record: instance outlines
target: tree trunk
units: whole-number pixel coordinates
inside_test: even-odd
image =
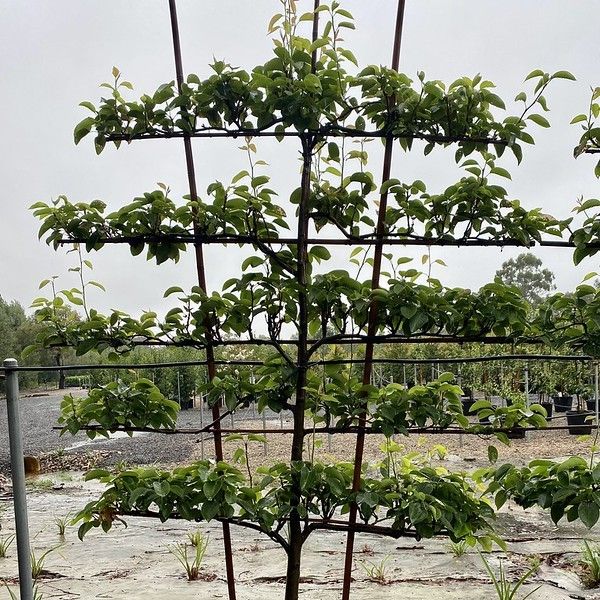
[[[58,373],[59,375],[58,385],[58,389],[62,390],[66,388],[66,379],[64,370],[60,369]],[[60,351],[55,355],[56,365],[60,367],[63,365],[63,359],[62,354]]]
[[[290,544],[287,555],[287,568],[286,579],[285,600],[298,600],[301,569],[301,556],[303,543],[300,519],[298,514],[295,510],[290,517]]]

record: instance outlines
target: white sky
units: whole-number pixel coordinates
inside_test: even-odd
[[[66,194],[73,202],[101,198],[113,209],[154,188],[158,180],[171,185],[174,200],[186,193],[182,141],[139,142],[96,156],[89,137],[75,148],[71,130],[88,112],[77,104],[84,99],[97,103],[101,94],[97,84],[110,79],[111,67],[116,64],[136,88],[136,96],[174,78],[167,0],[38,0],[34,2],[0,1],[0,71],[3,83],[0,164],[2,187],[0,227],[0,296],[27,304],[36,296],[39,281],[51,275],[63,275],[64,288],[78,283],[67,271],[74,259],[37,241],[38,224],[26,208],[34,202]],[[558,81],[547,91],[552,129],[533,128],[537,146],[524,148],[526,157],[518,170],[511,155],[498,162],[513,172],[513,181],[504,183],[511,197],[520,199],[526,207],[542,206],[545,211],[565,218],[578,196],[594,197],[600,185],[593,175],[593,157],[572,158],[580,131],[568,121],[588,106],[590,85],[599,85],[598,4],[590,0],[463,0],[407,0],[400,69],[411,76],[423,69],[428,77],[448,81],[479,72],[498,84],[497,91],[515,113],[521,106],[511,103],[527,73],[537,67],[551,72],[564,68],[576,74],[578,82]],[[277,0],[178,0],[185,70],[204,76],[213,55],[248,69],[270,58],[271,41],[266,36],[266,23],[279,6]],[[192,253],[187,253],[178,265],[146,263],[143,255],[134,259],[125,247],[111,247],[89,256],[95,265],[94,278],[105,283],[109,293],[93,292],[91,303],[101,309],[119,308],[135,314],[141,309],[166,307],[161,293],[174,283],[187,288],[195,283]],[[396,0],[346,0],[343,5],[355,14],[357,29],[346,38],[362,65],[389,63]],[[490,280],[502,262],[520,250],[477,249],[441,250],[433,249],[433,258],[443,258],[449,267],[433,272],[446,284],[476,288]],[[425,159],[417,149],[409,156],[397,148],[392,175],[402,180],[423,179],[433,194],[461,177],[451,152],[436,150]],[[227,180],[246,164],[235,140],[194,142],[199,188],[202,193],[212,180]],[[285,199],[298,183],[297,151],[292,142],[258,141],[260,156],[269,162],[274,187]],[[599,270],[596,257],[574,269],[570,249],[535,251],[556,274],[559,289],[573,288],[587,271]],[[212,290],[238,271],[236,254],[214,246],[207,251],[208,279]],[[372,171],[379,178],[381,149],[372,144]],[[340,268],[348,250],[338,252],[330,268]],[[421,255],[423,250],[399,249],[400,255]],[[300,0],[300,6],[308,11],[313,0]]]

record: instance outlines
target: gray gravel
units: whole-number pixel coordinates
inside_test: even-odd
[[[113,439],[97,438],[91,442],[85,434],[59,436],[59,431],[53,429],[60,412],[60,402],[65,392],[53,391],[41,396],[24,396],[21,401],[21,423],[23,432],[24,454],[38,457],[42,454],[62,449],[70,453],[83,453],[99,449],[108,456],[102,463],[112,464],[124,460],[133,464],[166,463],[186,462],[198,448],[200,435],[137,434],[133,437],[126,436]],[[0,398],[0,471],[7,471],[10,463],[6,408],[6,402]],[[178,427],[201,428],[201,418],[199,409],[181,411],[177,422]],[[239,419],[247,420],[256,416],[249,410],[239,415]],[[223,423],[223,427],[229,427],[231,422],[228,416]],[[204,424],[208,424],[209,414],[204,410]],[[207,441],[207,449],[212,447],[212,441]],[[84,394],[84,390],[71,393]]]

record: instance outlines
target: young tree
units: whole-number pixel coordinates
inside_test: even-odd
[[[542,261],[533,254],[529,252],[525,252],[504,262],[501,267],[496,273],[496,277],[500,279],[504,284],[516,286],[520,291],[525,299],[533,305],[538,306],[545,296],[555,288],[554,280],[555,276],[553,272],[547,268],[543,267]]]
[[[133,87],[116,68],[101,104],[81,103],[92,112],[75,128],[75,142],[93,132],[96,149],[144,138],[184,138],[191,195],[176,202],[165,185],[108,214],[102,201],[71,203],[66,197],[32,207],[43,222],[40,233],[52,244],[81,243],[91,252],[114,242],[159,263],[176,260],[192,244],[197,260],[198,284],[188,292],[175,285],[164,292],[175,304],[163,319],[151,310],[136,318],[116,309],[106,316],[90,308],[81,321],[62,322],[56,309],[65,300],[76,305],[84,295],[70,290],[38,303],[38,318],[56,328],[41,344],[74,346],[80,355],[95,349],[115,360],[140,345],[177,346],[205,351],[208,376],[207,395],[213,406],[216,463],[204,461],[170,471],[131,469],[124,472],[94,471],[87,476],[107,483],[107,491],[79,514],[81,537],[94,526],[108,530],[121,514],[223,522],[228,575],[232,574],[229,524],[259,530],[279,544],[287,555],[285,600],[298,600],[302,550],[309,535],[319,530],[344,531],[348,535],[344,598],[348,598],[355,532],[422,538],[440,535],[489,547],[494,538],[492,509],[468,475],[432,466],[429,457],[401,457],[391,435],[455,428],[474,434],[492,433],[507,442],[507,431],[546,425],[542,407],[480,407],[490,426],[469,423],[462,412],[459,389],[450,373],[407,390],[400,384],[372,386],[372,360],[377,342],[512,343],[523,339],[590,348],[600,340],[600,323],[590,317],[598,311],[600,295],[581,285],[573,296],[554,295],[534,319],[524,296],[498,280],[475,291],[448,287],[406,265],[407,259],[382,252],[387,243],[502,245],[508,240],[527,246],[549,235],[563,235],[569,224],[512,202],[496,179],[511,176],[501,163],[506,152],[521,160],[523,144],[532,143],[529,125],[547,126],[546,118],[531,109],[548,110],[544,93],[552,81],[574,79],[570,73],[533,71],[528,76],[534,91],[516,96],[525,109],[504,116],[505,104],[483,77],[462,77],[448,86],[419,72],[417,82],[397,71],[403,3],[399,5],[392,69],[374,65],[358,70],[353,52],[342,46],[342,33],[353,28],[352,15],[335,0],[300,15],[295,0],[282,0],[284,11],[274,16],[268,28],[275,37],[274,57],[248,72],[216,60],[211,77],[184,76],[178,59],[177,79],[136,100],[125,97]],[[222,461],[219,403],[223,398],[229,411],[255,402],[261,410],[288,411],[293,419],[288,462],[269,466],[256,477]],[[80,411],[77,399],[69,398],[64,417],[67,430],[173,429],[175,408],[146,380],[131,390],[115,386],[91,394],[92,412]],[[560,486],[566,470],[576,471],[583,490],[592,480],[587,464],[576,462],[559,469],[545,464],[546,479],[536,479],[535,499],[516,484],[539,475],[509,466],[479,474],[499,507],[511,496],[525,506],[543,500],[555,519],[580,516],[587,525],[599,519],[587,495],[544,494],[544,486]],[[425,154],[450,145],[464,174],[456,184],[439,193],[428,193],[424,181],[402,182],[390,173],[393,146],[410,151],[415,140],[422,141]],[[197,194],[190,137],[242,137],[249,167],[233,176],[230,183],[211,182],[203,199]],[[301,184],[289,194],[297,215],[288,218],[256,156],[255,137],[296,138],[301,150]],[[239,275],[212,292],[204,279],[204,244],[248,244],[256,253],[242,262]],[[324,464],[314,459],[314,432],[358,435],[353,463]],[[255,368],[236,358],[221,368],[214,350],[253,344],[271,349]],[[326,268],[330,243],[368,246],[371,251],[352,250],[349,264],[357,263],[355,272]],[[362,449],[367,432],[386,435],[385,451],[376,469],[363,470]],[[386,143],[381,187],[369,171],[365,139],[380,138]],[[304,21],[313,25],[310,39],[300,35]],[[340,358],[329,358],[341,344],[350,350]],[[174,1],[170,1],[173,31],[177,32]],[[352,137],[363,141],[355,147],[345,145]],[[384,258],[390,262],[389,274],[381,267]],[[373,270],[365,281],[364,265]],[[132,412],[133,399],[142,409]]]

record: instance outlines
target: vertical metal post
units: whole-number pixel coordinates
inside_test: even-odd
[[[15,369],[18,367],[18,362],[14,359],[9,358],[4,361],[6,379],[7,413],[13,494],[18,562],[20,600],[33,600],[33,585],[31,565],[29,534],[26,493],[22,434],[20,421],[18,373]]]
[[[264,440],[265,440],[263,444],[264,456],[266,457],[268,453],[267,435],[266,430],[266,407],[264,407],[262,413],[263,432]]]
[[[462,394],[464,394],[464,390],[462,390],[462,366],[459,362],[457,376],[457,385],[461,388]],[[463,449],[464,439],[464,435],[461,430],[458,437],[459,437],[459,447]]]
[[[528,363],[525,364],[524,373],[524,389],[526,401],[526,406],[529,406],[529,367]]]
[[[200,428],[203,429],[204,427],[204,396],[202,393],[200,396]],[[205,460],[204,434],[202,431],[200,440],[201,448],[201,460]]]
[[[598,361],[595,361],[594,366],[594,374],[595,396],[595,409],[596,425],[598,428],[599,420],[599,365]]]
[[[177,375],[177,388],[178,402],[181,408],[181,394],[180,379],[180,375],[178,370]]]
[[[406,369],[406,365],[403,365],[403,379],[404,387],[407,388],[407,378]]]

